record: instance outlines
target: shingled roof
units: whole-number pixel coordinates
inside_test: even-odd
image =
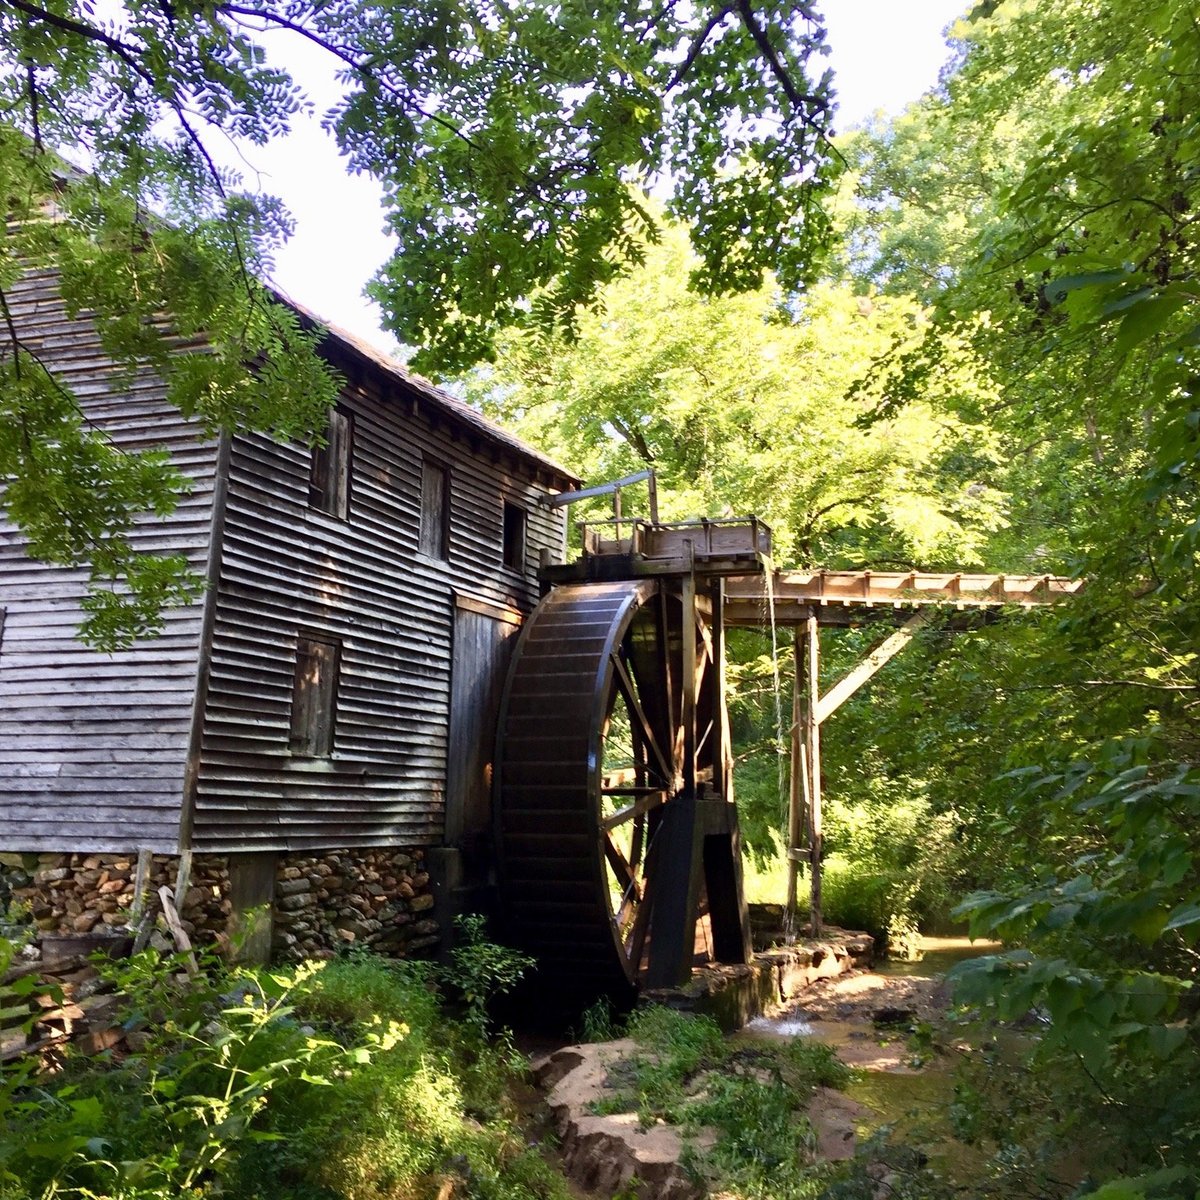
[[[381,374],[430,406],[450,423],[468,434],[529,462],[551,478],[551,483],[562,491],[579,487],[581,480],[571,471],[491,420],[461,400],[410,370],[404,365],[353,334],[322,317],[277,289],[273,291],[280,301],[297,311],[303,318],[326,329],[327,338],[323,350],[343,353],[362,364],[369,370]]]

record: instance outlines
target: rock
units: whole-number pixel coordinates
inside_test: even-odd
[[[915,1010],[911,1008],[883,1007],[872,1011],[871,1018],[875,1025],[903,1025],[911,1023],[915,1018]]]
[[[277,883],[276,894],[281,897],[295,895],[310,891],[312,886],[307,878],[299,877]]]
[[[534,1064],[535,1075],[551,1087],[546,1101],[554,1117],[560,1140],[560,1152],[566,1172],[573,1181],[596,1194],[613,1195],[622,1191],[643,1200],[699,1200],[704,1194],[703,1186],[691,1179],[679,1161],[684,1156],[681,1131],[663,1123],[642,1130],[636,1112],[595,1116],[590,1110],[593,1101],[603,1093],[605,1078],[612,1063],[637,1052],[636,1044],[629,1038],[618,1042],[567,1047]],[[712,1146],[713,1134],[703,1131],[694,1139],[698,1146]]]
[[[315,905],[315,896],[312,892],[304,891],[304,892],[283,896],[277,903],[277,907],[284,911],[297,911]]]
[[[72,922],[72,927],[75,932],[83,933],[87,933],[91,931],[97,923],[99,919],[99,914],[93,912],[89,913],[82,913],[74,918]]]
[[[432,908],[435,903],[435,899],[433,895],[429,893],[425,893],[414,897],[409,902],[409,909],[413,912],[418,912],[427,910]]]

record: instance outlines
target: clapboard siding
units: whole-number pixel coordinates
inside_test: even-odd
[[[85,573],[33,562],[26,557],[19,534],[0,512],[0,608],[6,610],[0,656],[0,847],[7,850],[127,852],[140,846],[165,853],[177,849],[199,653],[202,603],[167,613],[164,635],[110,655],[89,650],[77,640]],[[89,422],[125,450],[168,448],[177,467],[195,481],[172,518],[141,520],[131,536],[139,551],[184,553],[197,572],[207,570],[217,449],[166,403],[163,382],[147,371],[125,380],[103,353],[94,327],[84,318],[68,318],[49,272],[30,272],[5,291],[19,337],[72,390]]]
[[[349,379],[340,406],[354,417],[349,512],[344,522],[308,504],[310,450],[254,436],[236,438],[232,450],[212,639],[205,720],[191,837],[197,850],[301,849],[431,843],[443,837],[455,592],[527,613],[537,601],[536,568],[542,546],[558,551],[563,517],[543,504],[551,478],[560,488],[572,480],[482,434],[478,416],[463,421],[428,401],[428,389],[348,360],[337,362]],[[315,760],[291,753],[289,734],[299,636],[336,638],[341,644],[333,755]],[[448,562],[419,553],[422,462],[427,456],[450,471],[450,537]],[[522,505],[528,513],[525,571],[502,566],[504,500]]]

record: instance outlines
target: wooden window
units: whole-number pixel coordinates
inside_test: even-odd
[[[353,435],[353,422],[350,414],[331,408],[324,446],[313,446],[309,485],[309,503],[311,507],[343,520],[348,519]]]
[[[419,550],[429,557],[445,560],[449,558],[450,493],[450,480],[448,468],[434,461],[425,459],[422,466],[421,517]]]
[[[505,500],[503,507],[502,559],[505,566],[515,571],[524,572],[525,566],[527,514],[521,506]]]
[[[297,657],[292,699],[290,734],[290,747],[293,753],[313,757],[327,757],[332,754],[334,741],[335,709],[341,650],[340,642],[333,638],[318,638],[302,635],[297,640]]]

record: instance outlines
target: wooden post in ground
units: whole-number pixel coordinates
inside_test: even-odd
[[[799,855],[803,838],[805,814],[804,798],[808,790],[805,777],[806,767],[801,731],[802,711],[801,693],[802,685],[802,636],[797,628],[793,638],[794,663],[790,730],[789,734],[790,760],[787,847],[787,890],[785,926],[790,938],[797,925]]]
[[[811,902],[811,932],[814,937],[820,935],[822,924],[821,879],[822,829],[822,804],[820,748],[819,679],[819,660],[820,656],[819,625],[816,616],[806,619],[807,701],[804,711],[805,745],[808,760],[809,800],[807,808],[807,829],[810,866]]]

